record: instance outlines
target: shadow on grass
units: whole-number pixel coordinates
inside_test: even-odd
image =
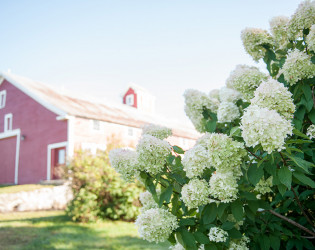
[[[168,249],[169,243],[161,244],[149,243],[130,234],[129,228],[133,228],[133,225],[120,222],[106,222],[99,224],[84,224],[71,222],[67,215],[59,215],[46,217],[15,220],[7,220],[0,224],[0,249],[6,250],[13,249],[107,249],[111,250],[124,249],[134,250],[141,249]]]

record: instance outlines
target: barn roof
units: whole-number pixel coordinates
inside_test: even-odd
[[[1,78],[6,80],[15,86],[45,107],[60,116],[60,118],[66,118],[67,115],[97,120],[140,128],[145,124],[152,123],[170,127],[173,131],[173,135],[193,139],[198,138],[200,134],[194,130],[192,126],[181,123],[177,121],[172,121],[163,117],[146,113],[123,104],[111,104],[94,100],[87,100],[61,93],[50,86],[46,84],[13,74],[3,73],[0,76],[0,86],[1,84]]]

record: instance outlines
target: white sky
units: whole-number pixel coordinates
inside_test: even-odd
[[[185,116],[183,109],[184,100],[182,96],[185,89],[193,88],[208,92],[212,89],[223,86],[227,77],[237,64],[256,65],[243,49],[240,38],[240,31],[246,27],[254,27],[268,29],[270,18],[280,15],[291,16],[301,1],[291,0],[241,0],[235,1],[189,0],[117,0],[113,1],[99,0],[68,0],[64,1],[0,0],[1,17],[0,28],[0,71],[11,69],[12,73],[38,80],[75,93],[86,94],[106,100],[120,102],[122,94],[130,83],[135,83],[149,90],[157,99],[157,113],[183,120]]]

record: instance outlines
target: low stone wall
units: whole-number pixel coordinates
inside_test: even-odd
[[[27,211],[49,210],[56,209],[64,209],[69,201],[73,198],[73,195],[70,187],[66,184],[62,185],[53,187],[42,188],[31,191],[5,194],[0,194],[0,212]]]

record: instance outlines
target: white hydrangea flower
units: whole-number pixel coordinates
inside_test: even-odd
[[[285,148],[284,145],[284,141],[288,135],[292,135],[293,128],[290,121],[287,120],[280,115],[274,110],[270,110],[266,108],[261,108],[255,105],[250,105],[245,111],[241,121],[242,136],[247,146],[252,147],[261,144],[264,150],[270,154],[272,151],[276,150],[280,151]]]
[[[239,240],[234,240],[230,241],[229,247],[228,250],[249,250],[248,246],[247,248],[247,243],[249,243],[249,238],[245,236],[244,236]]]
[[[167,138],[168,137],[172,135],[172,130],[169,128],[157,125],[151,124],[146,124],[148,125],[144,125],[142,129],[142,136],[145,135],[150,135],[162,140]]]
[[[284,79],[291,85],[292,85],[296,84],[299,80],[307,78],[311,78],[315,76],[315,66],[311,61],[311,57],[305,53],[296,49],[290,52],[289,52],[286,60],[281,70],[284,76]]]
[[[202,175],[205,169],[205,168],[210,167],[209,157],[208,152],[203,146],[199,145],[195,145],[194,147],[187,151],[186,151],[183,159],[182,162],[184,169],[186,172],[187,177],[191,179],[192,178],[197,177]]]
[[[310,31],[307,37],[306,42],[307,40],[308,47],[309,49],[315,52],[315,24],[313,24],[310,29]]]
[[[309,126],[307,130],[307,135],[310,139],[314,139],[315,137],[315,125],[313,124]]]
[[[240,117],[240,114],[238,106],[231,102],[221,102],[218,110],[217,113],[218,122],[220,123],[224,123],[231,122]]]
[[[153,136],[149,135],[144,135],[140,140],[137,146],[138,162],[140,170],[145,171],[153,175],[155,175],[163,171],[164,165],[167,157],[171,152],[171,147],[169,143],[165,140],[161,140]]]
[[[167,240],[174,229],[178,228],[177,217],[172,214],[168,211],[161,208],[153,208],[143,212],[143,213],[138,216],[135,222],[137,226],[140,237],[150,242],[163,242]]]
[[[197,208],[202,205],[209,203],[209,199],[208,197],[210,192],[209,187],[206,181],[197,179],[193,179],[189,181],[189,183],[184,185],[181,192],[182,198],[181,198],[185,204],[189,209],[193,208]]]
[[[209,161],[214,168],[222,173],[226,173],[232,172],[237,177],[241,176],[242,174],[240,167],[244,156],[248,155],[244,148],[244,144],[233,140],[232,138],[224,134],[214,133],[207,133],[197,141],[196,145],[200,145],[204,147],[208,150],[209,156]]]
[[[109,158],[111,166],[119,173],[120,173],[123,179],[127,181],[131,181],[134,178],[138,171],[137,156],[136,152],[129,149],[114,149],[109,152]]]
[[[292,119],[295,111],[295,106],[291,97],[292,93],[281,83],[275,80],[271,79],[266,82],[263,82],[256,90],[254,94],[255,95],[251,102],[252,105],[256,105],[260,107],[265,108],[276,111],[287,119]]]
[[[220,96],[220,90],[218,89],[214,89],[210,91],[209,94],[210,98],[211,98],[219,100],[220,99],[219,94]]]
[[[311,1],[307,0],[300,3],[296,11],[292,16],[290,21],[288,25],[288,28],[291,38],[294,39],[298,33],[304,29],[310,28],[314,23],[315,25],[315,1]]]
[[[290,19],[288,17],[284,16],[277,16],[275,17],[274,17],[269,21],[271,33],[278,47],[282,48],[286,48],[287,43],[289,42],[288,35],[287,26],[289,22]]]
[[[216,173],[212,174],[212,175],[209,182],[210,188],[210,195],[211,195],[215,198],[219,199],[220,201],[224,203],[228,203],[233,201],[238,198],[237,197],[238,187],[237,181],[235,176],[233,176],[233,173],[221,173],[217,171]]]
[[[226,85],[230,88],[231,88],[235,89],[241,93],[244,99],[248,101],[253,98],[254,94],[254,92],[259,85],[268,78],[267,75],[259,71],[260,70],[256,67],[244,65],[237,65],[235,69],[231,73],[229,77],[226,82]]]
[[[228,237],[228,233],[222,229],[218,227],[211,227],[208,236],[209,236],[209,240],[215,242],[224,242],[226,241]]]
[[[142,212],[149,209],[154,208],[158,208],[158,204],[155,201],[152,195],[149,191],[146,191],[142,193],[141,192],[139,198],[141,203],[143,206],[141,210]],[[160,195],[161,191],[159,190],[157,190],[157,194]]]
[[[203,116],[203,112],[204,108],[208,109],[215,113],[217,109],[217,104],[215,100],[210,98],[209,96],[202,92],[197,90],[189,89],[187,90],[186,90],[184,94],[185,100],[185,112],[186,114],[192,122],[196,129],[200,132],[205,132],[205,120]]]
[[[273,177],[271,175],[266,181],[264,177],[263,176],[260,180],[256,185],[254,190],[260,193],[260,194],[264,194],[267,193],[272,192],[271,187],[273,186],[272,181],[273,181]]]
[[[240,99],[241,99],[241,93],[236,90],[231,88],[223,87],[219,90],[219,96],[220,102],[230,102],[234,103]]]
[[[245,28],[241,33],[241,37],[245,50],[248,54],[252,56],[252,57],[255,61],[259,61],[259,59],[263,58],[265,54],[266,51],[267,50],[260,45],[267,44],[272,44],[273,42],[271,37],[269,33],[265,30],[254,28]]]
[[[168,249],[177,250],[185,250],[185,249],[181,244],[177,242],[176,245],[173,246]]]

